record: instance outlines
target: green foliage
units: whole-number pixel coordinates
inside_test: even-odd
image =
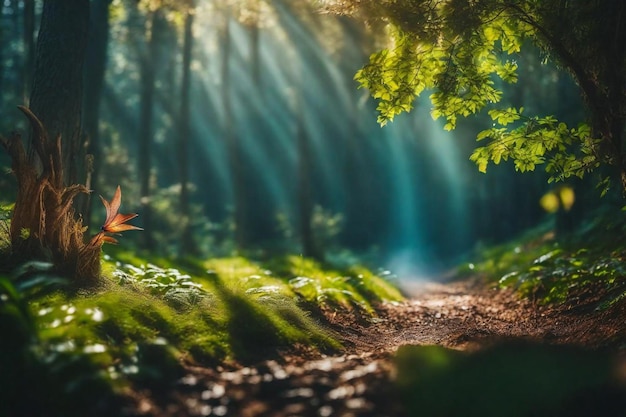
[[[311,227],[315,246],[327,253],[336,246],[336,238],[342,232],[344,223],[344,216],[340,213],[335,213],[326,209],[319,205],[314,205],[311,219]],[[286,242],[291,251],[301,243],[298,237],[298,233],[293,224],[293,220],[284,212],[278,212],[276,215],[276,225],[280,234]]]
[[[600,161],[594,150],[599,144],[599,140],[591,138],[591,131],[588,125],[582,124],[576,128],[569,129],[565,123],[560,122],[551,116],[542,118],[534,117],[527,117],[522,115],[523,109],[510,108],[503,110],[490,110],[489,115],[494,121],[494,127],[480,132],[477,136],[478,141],[487,140],[488,144],[477,148],[469,158],[476,163],[481,172],[486,172],[488,162],[498,164],[502,161],[513,160],[517,171],[524,172],[534,170],[537,165],[546,163],[545,170],[550,174],[549,182],[560,181],[573,176],[580,178],[592,171],[600,165]],[[514,129],[507,126],[517,121],[521,122]]]
[[[315,305],[320,305],[332,307],[359,308],[372,313],[374,303],[388,301],[399,301],[403,298],[399,291],[389,282],[365,269],[360,267],[354,267],[344,271],[338,271],[326,268],[316,261],[298,256],[287,256],[272,261],[268,266],[287,281],[290,289],[304,300]]]
[[[202,290],[202,286],[198,283],[193,281],[189,275],[185,274],[174,268],[163,269],[151,264],[143,265],[137,267],[127,264],[120,265],[113,273],[122,285],[139,285],[147,289],[151,294],[163,297],[166,301],[181,306],[190,306],[198,303],[199,300],[207,296],[206,292]]]
[[[119,401],[113,397],[113,386],[98,365],[97,349],[86,350],[84,355],[75,355],[68,350],[72,345],[71,340],[60,343],[50,343],[44,335],[39,318],[43,314],[32,309],[37,300],[47,297],[67,283],[48,274],[53,265],[41,263],[30,263],[21,268],[11,280],[0,276],[0,332],[4,341],[0,346],[0,415],[59,415],[74,416],[91,415],[95,416],[116,414],[120,405]],[[61,321],[52,323],[59,327]]]
[[[26,302],[12,283],[8,278],[0,277],[0,331],[6,344],[17,347],[18,350],[23,350],[31,342],[36,338],[36,330],[33,318],[31,315]],[[6,359],[3,354],[2,359]]]
[[[520,342],[514,343],[510,342],[501,344],[473,353],[460,352],[437,346],[406,346],[399,349],[395,360],[398,370],[397,385],[409,415],[488,417],[513,416],[552,416],[621,415],[626,407],[623,399],[625,388],[614,372],[614,358],[604,352],[591,352],[569,347],[541,346]]]
[[[206,216],[204,208],[198,204],[191,204],[189,217],[182,219],[180,213],[180,202],[181,184],[176,184],[169,187],[158,189],[152,199],[151,207],[154,213],[155,217],[159,219],[159,228],[153,231],[156,240],[160,242],[160,249],[166,256],[176,256],[179,252],[179,244],[183,231],[188,224],[194,231],[194,241],[201,253],[209,253],[215,256],[228,256],[234,252],[234,243],[232,239],[233,224],[230,218],[221,224],[210,221]],[[188,184],[189,192],[193,194],[197,188],[194,184]]]
[[[495,126],[478,134],[478,140],[488,139],[487,144],[477,149],[470,157],[484,173],[489,162],[498,163],[511,159],[519,172],[533,171],[537,165],[544,164],[552,182],[575,176],[581,177],[604,163],[621,166],[619,151],[599,146],[603,142],[611,142],[611,137],[622,134],[605,125],[613,118],[623,131],[623,111],[626,95],[616,100],[611,90],[623,90],[623,81],[616,82],[612,71],[623,72],[626,68],[626,61],[615,57],[618,52],[606,48],[606,40],[623,36],[623,22],[609,14],[622,15],[620,7],[608,8],[597,3],[585,7],[577,3],[565,5],[526,1],[481,0],[469,2],[386,0],[378,2],[365,0],[357,3],[368,15],[391,24],[388,33],[389,47],[371,55],[369,63],[356,73],[355,79],[378,100],[379,124],[384,125],[401,113],[410,111],[416,98],[429,90],[432,107],[431,114],[434,119],[444,118],[446,130],[455,129],[459,117],[467,117],[487,108]],[[525,42],[537,46],[546,57],[552,58],[573,74],[588,102],[590,113],[596,114],[593,136],[589,125],[583,124],[575,128],[568,127],[554,117],[522,116],[523,108],[494,107],[501,101],[503,83],[515,83],[518,77],[515,57]],[[354,6],[356,2],[341,2]],[[599,122],[599,117],[608,122]]]
[[[334,213],[325,209],[319,205],[314,206],[311,221],[311,227],[313,231],[315,241],[320,248],[327,248],[333,244],[343,228],[344,218],[341,213]]]
[[[526,24],[497,9],[491,10],[480,5],[476,7],[450,6],[443,2],[431,7],[430,2],[412,2],[411,14],[396,22],[389,34],[392,41],[392,47],[371,55],[369,64],[356,73],[355,79],[364,87],[369,89],[373,97],[379,100],[379,122],[383,125],[392,120],[398,114],[411,110],[416,97],[429,90],[433,91],[430,97],[433,107],[431,114],[435,120],[442,116],[446,122],[445,129],[450,130],[455,128],[458,117],[477,113],[489,103],[498,103],[501,98],[501,92],[496,86],[495,77],[511,84],[517,80],[517,64],[506,56],[519,52],[524,38],[532,29]]]
[[[120,257],[139,265],[125,264],[105,255],[103,265],[106,276],[105,290],[99,292],[77,293],[65,289],[63,280],[50,276],[50,264],[30,263],[19,269],[14,280],[0,276],[0,332],[4,340],[0,347],[0,415],[37,415],[45,408],[64,415],[119,415],[124,391],[131,387],[136,390],[166,390],[184,374],[183,362],[214,364],[227,360],[254,361],[275,354],[277,349],[300,344],[324,351],[332,351],[342,347],[314,319],[315,309],[338,305],[371,311],[373,301],[401,299],[400,293],[390,284],[365,269],[355,268],[347,275],[326,269],[315,263],[297,258],[276,261],[274,265],[282,267],[277,276],[263,265],[244,258],[215,259],[208,261],[187,261],[189,274],[164,261],[165,267],[159,267],[132,254],[119,251]],[[321,297],[308,296],[305,290],[297,284],[305,273],[318,291]],[[24,395],[35,396],[36,400],[26,401]]]
[[[514,285],[523,295],[537,297],[541,303],[561,303],[567,301],[570,296],[594,285],[603,286],[605,291],[612,292],[616,290],[620,292],[626,290],[626,283],[623,279],[626,275],[626,270],[623,266],[624,254],[620,253],[601,254],[584,248],[572,252],[556,249],[546,253],[533,260],[531,264],[505,275],[499,280],[499,284],[504,287]]]
[[[606,212],[596,213],[593,221],[583,224],[565,243],[554,239],[554,234],[543,228],[537,229],[510,243],[485,250],[481,255],[482,261],[470,264],[464,273],[480,274],[490,280],[497,281],[499,286],[516,288],[523,296],[529,297],[540,303],[568,303],[573,306],[582,301],[593,303],[600,310],[609,308],[626,297],[626,269],[624,265],[626,258],[626,242],[624,238],[626,231],[626,220],[622,214],[616,214],[613,209]]]

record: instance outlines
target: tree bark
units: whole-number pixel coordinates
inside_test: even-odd
[[[313,214],[313,204],[310,178],[311,174],[311,161],[308,137],[304,120],[304,115],[302,107],[296,110],[297,126],[297,130],[296,134],[298,154],[298,196],[299,218],[299,232],[302,248],[302,256],[323,260],[323,256],[315,240],[312,224]]]
[[[186,13],[184,27],[183,52],[181,92],[181,106],[179,120],[179,164],[181,188],[180,201],[180,211],[182,224],[181,247],[181,254],[188,254],[196,252],[196,246],[194,242],[191,226],[191,220],[189,196],[189,153],[190,131],[190,94],[191,72],[191,61],[193,41],[193,10],[189,9]]]
[[[86,82],[84,90],[83,107],[84,115],[83,119],[85,132],[87,139],[87,179],[85,183],[87,188],[99,189],[99,168],[102,161],[99,127],[101,100],[103,93],[109,35],[109,8],[112,0],[94,0],[92,4],[91,17],[92,24],[89,34],[89,40],[86,58],[84,78]],[[92,202],[88,197],[84,203],[83,214],[84,220],[87,225],[91,224]]]
[[[225,13],[222,31],[222,101],[224,109],[224,118],[223,125],[228,152],[230,168],[233,199],[234,241],[237,250],[242,251],[247,245],[247,235],[245,217],[245,208],[246,204],[244,179],[243,175],[241,159],[241,144],[234,127],[231,91],[231,70],[230,66],[231,48],[230,19],[229,13]]]
[[[24,7],[23,14],[24,24],[23,41],[24,51],[23,74],[23,96],[24,104],[28,106],[28,100],[31,89],[35,58],[35,0],[24,0]]]
[[[28,155],[18,134],[0,142],[12,158],[12,170],[17,179],[18,190],[10,227],[12,258],[16,263],[36,259],[52,262],[57,273],[74,279],[75,284],[82,286],[95,284],[98,280],[100,269],[100,245],[84,244],[84,229],[80,218],[76,218],[73,206],[75,197],[88,191],[84,186],[76,184],[81,153],[81,131],[82,73],[87,37],[89,17],[89,0],[45,0],[37,42],[30,107],[19,107],[30,121],[31,129],[30,147]]]
[[[62,177],[63,167],[61,139],[58,135],[55,140],[50,140],[43,125],[31,111],[24,107],[19,107],[29,120],[32,128],[32,143],[35,157],[28,158],[19,135],[15,134],[7,140],[0,140],[12,159],[12,170],[17,179],[18,191],[10,226],[12,260],[16,265],[31,260],[40,260],[52,262],[57,273],[73,279],[76,286],[90,286],[98,283],[100,275],[100,245],[84,244],[82,221],[76,218],[73,207],[73,200],[78,194],[88,192],[83,185],[64,186]],[[37,158],[42,169],[37,169],[32,158]]]
[[[58,167],[64,171],[58,173],[66,184],[78,183],[79,172],[83,154],[81,128],[82,87],[83,67],[88,33],[89,11],[89,0],[45,0],[37,42],[32,91],[30,99],[30,108],[45,127],[50,138],[61,136],[63,165]],[[33,162],[34,154],[31,148],[30,157]],[[31,140],[31,147],[34,147],[34,136]]]
[[[149,250],[154,249],[155,243],[152,232],[151,181],[153,134],[153,109],[155,89],[155,70],[158,62],[159,44],[159,35],[163,25],[162,11],[158,9],[151,13],[147,33],[147,52],[141,59],[141,82],[138,163],[143,226],[145,231],[143,235],[145,248]]]

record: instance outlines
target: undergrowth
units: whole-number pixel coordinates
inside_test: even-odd
[[[301,345],[324,352],[336,351],[342,346],[320,323],[320,310],[331,308],[351,309],[373,315],[375,302],[401,300],[401,295],[391,283],[364,269],[356,268],[338,271],[300,257],[287,257],[264,263],[258,263],[242,257],[210,260],[187,259],[181,268],[169,261],[139,259],[135,254],[114,249],[112,255],[103,258],[104,288],[85,292],[66,289],[63,279],[51,275],[51,264],[31,263],[16,271],[13,277],[0,277],[0,333],[5,341],[0,347],[0,357],[15,367],[3,366],[4,373],[0,378],[0,390],[23,402],[0,401],[0,416],[15,414],[38,415],[40,410],[31,410],[23,396],[30,381],[39,380],[44,388],[54,377],[58,386],[49,392],[42,392],[38,407],[50,407],[65,415],[115,415],[112,409],[122,403],[111,400],[105,404],[99,399],[112,397],[128,388],[156,390],[169,386],[183,375],[185,362],[207,366],[232,362],[252,362],[275,355],[279,350]],[[58,400],[80,392],[85,402],[74,411],[65,410]],[[22,397],[6,387],[12,385],[23,390]]]
[[[571,233],[557,237],[552,230],[544,225],[511,242],[482,251],[477,262],[465,264],[461,269],[461,275],[479,275],[501,287],[515,288],[521,294],[542,304],[553,303],[566,303],[573,304],[594,302],[597,310],[605,310],[626,297],[626,212],[605,208],[577,226]]]
[[[520,341],[507,341],[492,345],[478,351],[462,352],[438,346],[402,346],[394,359],[398,370],[395,382],[397,391],[407,408],[407,414],[412,416],[519,417],[538,416],[547,417],[622,416],[626,407],[624,382],[615,370],[617,358],[603,351],[592,351],[569,346],[553,346]]]

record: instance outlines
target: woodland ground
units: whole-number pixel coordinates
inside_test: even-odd
[[[252,364],[233,364],[209,368],[186,366],[186,374],[175,386],[149,392],[135,392],[131,414],[161,416],[225,415],[232,416],[400,416],[415,415],[405,407],[395,382],[402,370],[397,359],[398,348],[405,345],[436,345],[467,352],[473,352],[512,339],[543,345],[574,345],[586,350],[609,352],[620,357],[619,352],[626,337],[625,315],[626,305],[622,303],[601,312],[596,311],[596,299],[588,294],[571,297],[571,301],[565,304],[547,306],[538,304],[507,289],[500,289],[476,279],[448,283],[427,283],[406,285],[407,302],[378,305],[376,318],[361,316],[352,312],[329,312],[318,319],[344,343],[344,350],[339,354],[327,356],[304,348],[282,353],[268,360]],[[594,407],[597,412],[591,415],[614,415],[615,410],[624,410],[622,400],[617,400],[606,414]],[[504,414],[486,412],[479,415],[516,415],[501,410]],[[619,365],[620,377],[623,382],[626,367]],[[453,412],[434,414],[423,415],[455,416]],[[603,397],[597,401],[606,406],[607,400]],[[476,379],[473,384],[485,384]],[[464,415],[478,415],[469,411]],[[450,392],[449,401],[456,393]]]

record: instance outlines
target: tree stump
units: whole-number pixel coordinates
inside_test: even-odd
[[[100,276],[100,245],[85,244],[84,237],[87,227],[83,226],[81,217],[77,218],[73,205],[75,197],[81,193],[90,193],[85,186],[77,184],[66,186],[63,179],[63,159],[60,135],[53,141],[49,140],[45,128],[36,116],[26,107],[18,106],[28,119],[32,127],[34,152],[33,158],[28,158],[20,135],[14,132],[9,139],[1,139],[2,144],[12,159],[12,170],[17,179],[18,191],[10,227],[11,257],[16,262],[24,262],[30,260],[43,260],[53,263],[55,272],[62,276],[71,278],[76,286],[92,286],[98,283]]]

